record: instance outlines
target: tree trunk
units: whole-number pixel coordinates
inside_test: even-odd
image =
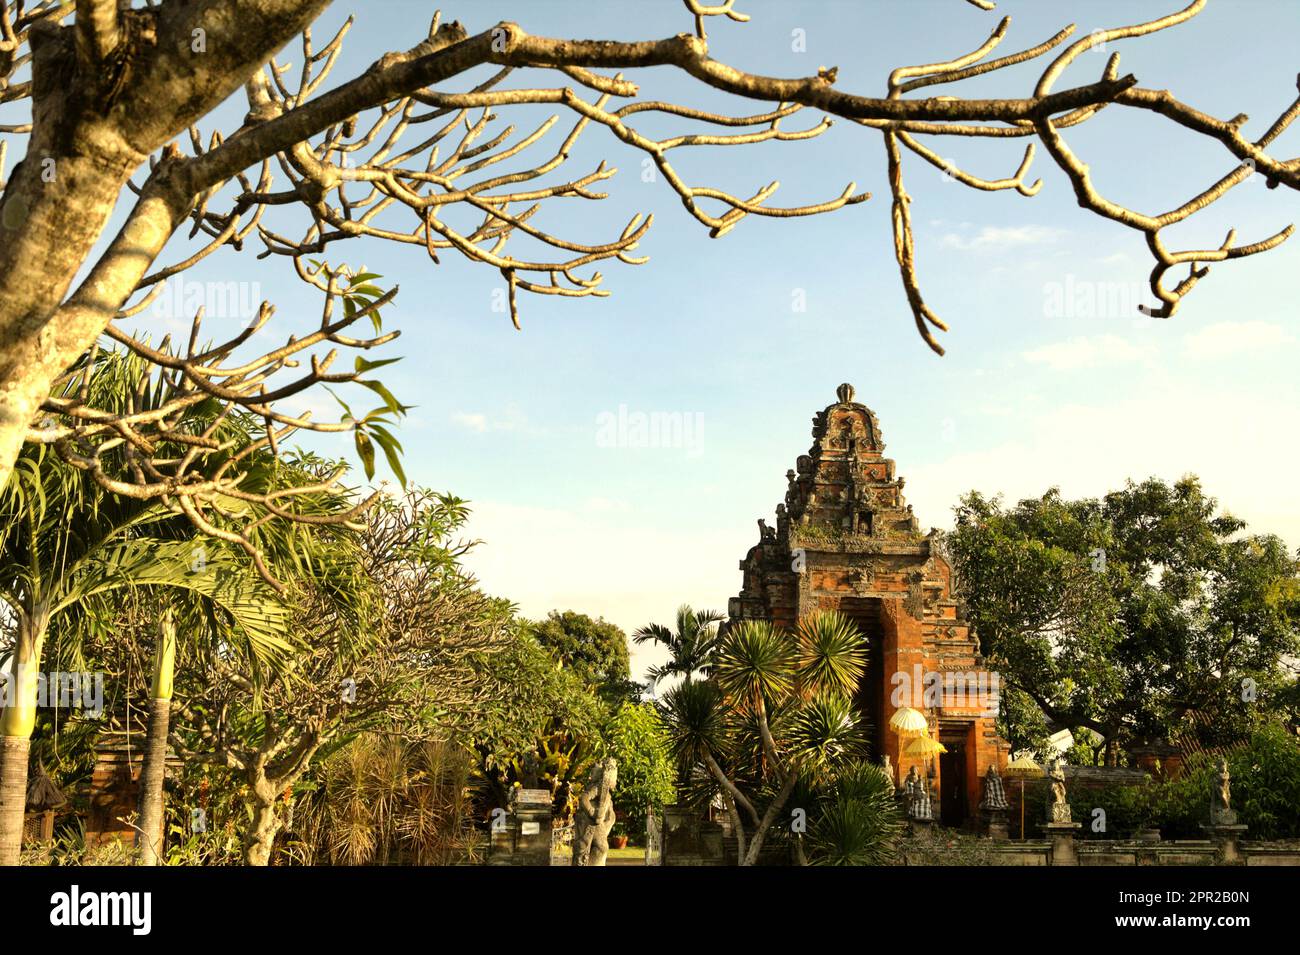
[[[0,707],[0,866],[13,866],[19,864],[26,797],[30,740],[35,721],[38,700],[39,670],[48,617],[48,608],[38,605],[33,611],[19,609],[16,642],[11,659],[11,670],[3,686],[5,706]]]
[[[18,864],[21,848],[26,792],[28,757],[30,741],[28,737],[0,737],[0,865],[10,866]]]
[[[139,35],[152,31],[150,39],[132,45],[129,26],[99,34],[106,42],[119,44],[113,51],[75,42],[70,30],[45,21],[31,28],[33,128],[22,161],[15,166],[0,200],[0,487],[7,481],[17,454],[52,381],[102,332],[175,228],[175,216],[127,250],[110,269],[101,269],[68,300],[68,291],[100,237],[129,178],[148,157],[237,91],[273,54],[324,11],[330,0],[233,0],[229,3],[166,4],[165,9],[136,10]],[[113,89],[116,73],[105,52],[123,56],[116,68],[131,79],[120,89]],[[197,56],[192,42],[201,33],[209,51]],[[78,307],[60,308],[65,299]]]
[[[739,811],[734,799],[724,790],[722,794],[735,834],[737,842],[737,860],[743,858],[746,851],[746,839]]]
[[[163,800],[176,646],[176,633],[171,608],[167,607],[163,612],[155,655],[151,705],[142,770],[139,808],[140,844],[139,864],[149,867],[160,864],[165,831],[163,815]]]
[[[752,866],[757,863],[764,840],[768,831],[775,820],[776,816],[790,796],[796,780],[795,774],[790,774],[765,812],[763,817],[752,838],[748,853],[738,861],[741,866]]]
[[[144,866],[160,865],[164,840],[163,795],[170,717],[170,699],[156,699],[151,702],[144,757],[140,782],[141,786],[139,806],[140,850],[138,862]]]
[[[706,752],[705,758],[708,769],[721,786],[723,797],[731,817],[737,840],[737,857],[738,863],[742,863],[746,850],[746,838],[737,800],[732,791],[734,785],[728,780],[714,757]]]
[[[253,802],[254,810],[252,828],[245,840],[245,863],[250,866],[268,866],[275,838],[280,828],[280,822],[275,810],[275,799],[268,801],[256,796]]]

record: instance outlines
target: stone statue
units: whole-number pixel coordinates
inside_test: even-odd
[[[896,787],[896,774],[889,755],[887,753],[883,758],[881,769],[884,774],[889,780],[891,787]]]
[[[907,797],[907,811],[909,818],[919,820],[931,820],[931,812],[929,782],[919,774],[917,767],[914,763],[910,769],[905,781],[905,790]]]
[[[605,866],[608,850],[608,834],[615,821],[615,812],[611,796],[617,784],[617,763],[613,757],[607,757],[592,766],[582,791],[574,818],[574,832],[572,866]]]
[[[1001,841],[1009,838],[1008,813],[1008,804],[1002,778],[993,765],[989,765],[983,781],[983,797],[979,806],[986,836],[994,840]]]
[[[994,766],[990,764],[984,778],[983,797],[980,805],[981,809],[991,811],[1002,811],[1008,809],[1008,804],[1002,779]]]
[[[1067,800],[1064,765],[1057,756],[1050,761],[1048,769],[1048,775],[1050,791],[1050,798],[1047,806],[1048,822],[1057,823],[1068,823],[1073,821],[1071,808]]]
[[[1231,795],[1230,791],[1231,781],[1228,764],[1225,758],[1220,757],[1216,764],[1216,777],[1211,793],[1210,822],[1212,826],[1228,826],[1235,825],[1237,821],[1237,815],[1230,805]]]

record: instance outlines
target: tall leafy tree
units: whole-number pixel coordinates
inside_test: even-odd
[[[972,492],[956,508],[956,529],[951,542],[970,617],[985,652],[1015,694],[1027,697],[1057,727],[1088,728],[1105,738],[1107,764],[1116,764],[1123,744],[1132,739],[1167,735],[1185,726],[1196,711],[1226,740],[1235,738],[1281,706],[1291,679],[1284,662],[1300,650],[1300,586],[1297,563],[1277,536],[1245,533],[1244,521],[1222,512],[1193,475],[1172,484],[1153,478],[1094,499],[1067,500],[1055,489],[1011,507]],[[1003,711],[1015,744],[1035,734],[1032,713]]]
[[[246,479],[262,485],[274,481],[284,486],[319,489],[297,497],[297,523],[268,510],[260,498],[228,501],[227,507],[242,512],[255,530],[252,537],[263,571],[270,575],[269,559],[277,574],[292,569],[293,587],[275,597],[283,604],[282,617],[287,620],[292,606],[300,606],[305,593],[301,581],[324,580],[332,598],[345,604],[364,599],[364,589],[332,559],[339,548],[345,552],[355,533],[335,520],[352,509],[352,495],[321,481],[336,470],[337,464],[297,450],[280,455],[256,446],[244,417],[236,416],[226,421],[225,433],[235,432],[234,446],[252,451],[244,465]],[[149,716],[140,786],[141,865],[158,865],[162,851],[165,766],[170,740],[170,719],[179,644],[178,629],[186,634],[186,645],[192,665],[206,665],[219,656],[243,655],[250,684],[258,693],[294,650],[304,649],[299,642],[268,658],[230,616],[216,613],[203,596],[183,602],[174,592],[163,591],[157,598],[161,604],[149,691]],[[259,573],[243,548],[230,552],[225,560],[250,579]],[[207,541],[199,538],[192,549],[203,556],[212,548],[223,554],[229,549],[222,541]],[[185,537],[193,533],[191,524],[173,519],[159,529]],[[186,612],[185,626],[177,627],[177,613]]]
[[[618,761],[618,785],[613,797],[616,810],[626,817],[628,829],[643,834],[647,814],[673,802],[675,797],[674,770],[666,731],[661,716],[652,704],[625,703],[615,713],[606,734],[607,752]]]
[[[575,786],[600,745],[602,725],[608,710],[586,682],[539,643],[527,626],[517,626],[504,650],[476,655],[475,669],[486,696],[485,704],[466,713],[463,731],[480,758],[480,770],[489,787],[488,798],[494,808],[507,805],[513,787],[550,788],[555,810],[563,815],[572,811]]]
[[[634,700],[639,697],[640,685],[631,679],[627,637],[619,627],[604,620],[573,611],[552,611],[546,619],[530,623],[529,629],[538,643],[549,650],[567,667],[592,688],[606,702],[616,705],[626,700]]]
[[[330,523],[328,545],[306,566],[301,589],[292,606],[294,631],[302,646],[285,665],[257,683],[244,660],[216,654],[179,679],[180,719],[175,737],[184,756],[226,768],[241,786],[251,822],[245,836],[245,861],[251,865],[269,865],[275,839],[285,823],[288,800],[315,760],[371,729],[415,735],[434,726],[454,728],[459,713],[488,703],[486,689],[474,678],[473,657],[501,649],[513,620],[509,605],[482,594],[459,561],[470,545],[455,539],[469,514],[465,501],[414,488],[401,497],[381,499],[370,514],[364,531],[353,533]],[[313,533],[308,526],[295,522],[293,533]]]

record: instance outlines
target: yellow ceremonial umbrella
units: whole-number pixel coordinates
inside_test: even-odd
[[[938,741],[927,735],[922,735],[914,738],[907,743],[904,751],[906,755],[921,758],[930,758],[937,754],[947,752],[946,747]]]
[[[911,707],[905,706],[900,708],[894,713],[889,722],[890,727],[902,738],[907,738],[928,735],[928,722],[923,713]]]
[[[1018,779],[1020,784],[1021,834],[1021,840],[1025,840],[1025,801],[1024,788],[1026,779],[1043,777],[1046,772],[1026,753],[1010,761],[1004,769],[1002,775],[1006,778]]]

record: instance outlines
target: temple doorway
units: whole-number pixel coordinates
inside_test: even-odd
[[[885,678],[883,644],[884,633],[881,618],[881,599],[869,597],[846,597],[841,600],[839,610],[855,624],[868,641],[868,655],[867,668],[859,684],[855,699],[855,703],[865,723],[869,758],[874,762],[879,762],[884,751],[884,718],[886,698],[890,688]]]
[[[966,753],[964,742],[951,742],[943,740],[948,751],[939,755],[940,806],[940,821],[945,827],[962,827],[967,819]]]

